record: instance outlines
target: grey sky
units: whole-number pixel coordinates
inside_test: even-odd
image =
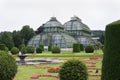
[[[23,25],[29,25],[35,30],[41,25],[50,19],[50,17],[55,16],[62,24],[71,19],[69,18],[75,15],[82,19],[82,22],[86,24],[90,27],[91,30],[105,30],[105,25],[113,21],[120,19],[120,0],[0,0],[0,31],[8,31],[19,30],[21,29]]]

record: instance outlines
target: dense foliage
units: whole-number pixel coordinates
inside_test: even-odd
[[[17,72],[17,68],[16,61],[13,57],[6,52],[2,51],[0,51],[0,80],[13,80],[14,77]]]
[[[40,47],[36,48],[36,53],[42,53],[42,51]]]
[[[0,42],[1,44],[5,44],[8,49],[11,50],[11,49],[14,45],[14,44],[11,34],[8,32],[2,32],[0,38]]]
[[[80,44],[78,43],[74,43],[73,46],[73,52],[80,52]]]
[[[44,51],[44,45],[40,44],[39,46],[42,51]]]
[[[22,54],[26,54],[27,52],[26,47],[22,47],[21,52]]]
[[[84,47],[83,44],[80,44],[80,51],[84,51]]]
[[[24,44],[20,44],[22,45],[19,45],[19,50],[21,51],[22,48],[26,46]]]
[[[35,49],[33,46],[27,46],[26,49],[27,53],[34,53]]]
[[[11,50],[11,53],[14,55],[19,53],[19,49],[17,47],[13,47]]]
[[[89,45],[85,47],[85,52],[88,53],[93,53],[94,51],[94,47],[91,45]]]
[[[58,46],[54,46],[53,48],[52,46],[52,53],[60,53],[61,51],[61,50]]]
[[[48,51],[51,51],[52,50],[52,46],[50,44],[48,47]]]
[[[6,50],[6,48],[4,47],[7,47],[3,44],[0,44],[0,50]]]
[[[20,33],[20,31],[13,31],[12,35],[14,43],[14,46],[18,48],[19,48],[20,44],[21,46],[23,42],[22,37]]]
[[[62,66],[59,72],[60,80],[87,80],[88,78],[87,67],[85,66],[86,65],[81,62],[77,60],[70,60],[66,62],[62,65]]]
[[[120,80],[120,43],[119,45],[120,41],[120,34],[119,36],[120,32],[120,20],[118,21],[116,21],[112,23],[107,25],[106,27],[105,34],[105,38],[104,53],[102,67],[102,76],[101,80]]]
[[[22,27],[20,34],[21,32],[22,39],[24,44],[27,45],[28,42],[35,34],[34,30],[32,28],[31,29],[29,25],[25,25],[24,27],[23,25],[23,29]]]
[[[44,28],[44,25],[40,26],[36,31],[35,30],[36,34],[41,34],[39,33],[43,32]]]

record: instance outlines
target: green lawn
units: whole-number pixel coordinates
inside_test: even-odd
[[[101,50],[98,50],[93,53],[90,53],[88,54],[84,52],[78,53],[73,53],[70,51],[62,51],[61,54],[51,54],[51,52],[44,52],[41,54],[36,54],[28,55],[27,59],[28,58],[46,58],[48,59],[51,58],[49,59],[53,58],[57,58],[67,61],[65,60],[72,59],[78,59],[82,61],[85,61],[82,59],[89,59],[91,57],[97,57],[102,58],[102,54],[103,55]],[[47,74],[58,75],[58,73],[49,73],[48,74],[47,69],[45,69],[41,68],[45,66],[52,67],[59,67],[63,64],[42,64],[44,65],[40,64],[42,65],[30,65],[32,66],[28,65],[18,65],[18,73],[16,75],[15,80],[34,80],[29,78],[32,77],[30,76],[37,74]],[[90,62],[96,62],[96,66],[97,68],[101,68],[101,61],[90,60]],[[41,77],[43,78],[35,79],[36,80],[56,80],[55,78],[45,77]],[[100,80],[100,77],[89,76],[89,80],[91,80],[95,79]],[[88,72],[91,74],[95,74],[95,70],[92,71],[94,72]],[[101,74],[101,72],[100,70],[99,73],[96,74]],[[88,66],[89,66],[89,64],[85,64]]]

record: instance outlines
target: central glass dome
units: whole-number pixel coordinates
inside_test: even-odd
[[[34,46],[35,47],[39,47],[40,44],[43,44],[45,46],[49,46],[49,45],[53,46],[57,46],[61,48],[72,48],[73,44],[73,43],[77,43],[77,41],[71,36],[66,32],[65,33],[63,25],[55,18],[57,17],[51,17],[51,19],[43,25],[44,29],[43,32],[35,36],[29,41],[28,45]]]

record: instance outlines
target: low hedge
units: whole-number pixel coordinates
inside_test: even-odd
[[[61,49],[59,47],[55,46],[53,47],[52,48],[52,53],[60,53],[61,51]]]

